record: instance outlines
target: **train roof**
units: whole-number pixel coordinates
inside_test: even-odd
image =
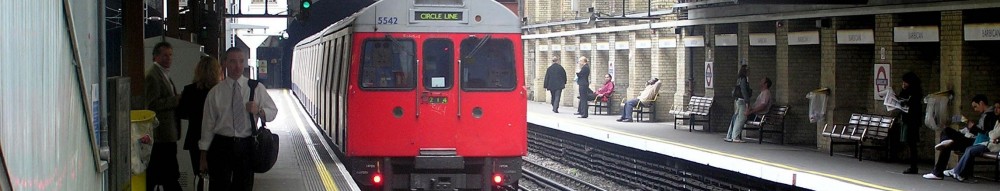
[[[504,6],[493,0],[381,0],[345,18],[330,25],[320,32],[303,39],[295,47],[311,44],[318,39],[346,28],[356,32],[441,32],[484,33],[521,33],[521,26],[520,19]]]

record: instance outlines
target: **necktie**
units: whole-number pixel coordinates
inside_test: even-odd
[[[243,95],[241,90],[238,81],[234,80],[232,87],[233,87],[232,108],[232,115],[234,131],[234,137],[236,137],[237,129],[247,128],[247,119],[245,113],[245,106],[242,100]]]

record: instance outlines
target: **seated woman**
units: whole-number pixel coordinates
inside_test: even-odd
[[[595,91],[596,97],[595,101],[599,100],[602,102],[606,102],[608,101],[610,96],[614,91],[614,83],[612,82],[612,78],[611,74],[606,74],[605,77],[605,81],[603,86],[596,92]]]

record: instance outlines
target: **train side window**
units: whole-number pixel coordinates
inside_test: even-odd
[[[430,90],[443,90],[450,89],[453,83],[454,53],[452,40],[447,39],[429,39],[423,43],[423,87]]]
[[[461,41],[461,87],[467,91],[512,91],[516,85],[516,80],[513,42],[507,39],[479,38],[471,37]]]
[[[360,77],[360,88],[370,90],[406,90],[414,88],[416,79],[415,71],[416,71],[414,43],[411,39],[368,39],[363,43],[362,50],[362,59]]]

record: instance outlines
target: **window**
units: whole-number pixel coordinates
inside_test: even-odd
[[[252,0],[251,4],[264,4],[264,2],[265,0]],[[277,0],[266,0],[269,5],[270,4],[275,5],[277,2]]]
[[[454,55],[453,44],[449,39],[430,39],[425,42],[423,48],[423,85],[426,89],[433,90],[440,90],[449,89],[452,87],[453,81]]]
[[[362,89],[377,90],[402,90],[415,88],[415,81],[414,42],[411,40],[398,40],[389,38],[387,39],[371,39],[364,42],[362,49],[362,58],[360,80],[360,85]]]
[[[461,42],[461,60],[461,85],[464,90],[473,91],[508,91],[513,90],[516,85],[516,74],[514,70],[514,62],[513,43],[508,39],[492,39],[487,36],[487,38],[479,38],[471,37],[466,39]]]

